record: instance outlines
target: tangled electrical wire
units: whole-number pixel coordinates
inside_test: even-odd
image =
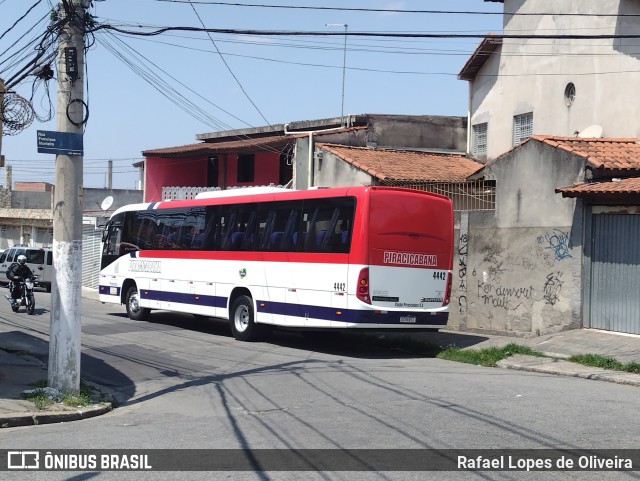
[[[14,93],[7,93],[2,103],[3,132],[7,135],[15,135],[30,125],[35,118],[42,122],[50,120],[53,116],[53,104],[50,96],[49,81],[55,78],[55,59],[58,54],[57,43],[62,32],[69,26],[80,29],[85,33],[84,53],[93,45],[95,39],[90,30],[95,26],[94,18],[83,9],[79,8],[68,0],[63,0],[60,4],[39,20],[37,24],[0,55],[0,66],[5,63],[4,72],[13,71],[6,79],[6,90],[11,91],[24,82],[32,80],[30,99],[26,99]],[[26,39],[27,34],[48,16],[49,22],[44,32],[21,47],[17,47],[18,42]],[[12,29],[31,12],[41,1],[37,1],[6,33]],[[83,101],[86,111],[81,121],[71,121],[76,125],[85,124],[88,114],[88,106]],[[35,103],[44,108],[44,112],[40,115],[35,109]],[[70,104],[78,100],[69,99]],[[26,53],[35,51],[35,55]],[[39,95],[41,100],[35,100]],[[9,53],[12,48],[14,53]]]
[[[3,120],[2,131],[4,135],[15,135],[30,126],[35,117],[35,113],[29,101],[16,93],[10,92],[3,95],[2,104],[0,110]]]

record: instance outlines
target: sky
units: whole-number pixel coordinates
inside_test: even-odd
[[[144,32],[160,26],[203,27],[219,29],[318,32],[334,32],[335,36],[265,36],[176,31],[150,37],[133,36],[106,30],[96,32],[86,56],[87,70],[82,74],[89,113],[84,135],[84,187],[105,187],[108,159],[113,160],[113,188],[135,189],[139,174],[132,164],[143,159],[143,150],[195,143],[197,134],[351,114],[467,115],[467,82],[456,79],[458,73],[481,39],[444,39],[347,37],[345,50],[345,32],[496,34],[502,30],[501,4],[476,0],[261,0],[200,0],[191,4],[180,0],[95,0],[90,10],[97,22]],[[35,55],[26,42],[44,33],[54,0],[0,0],[0,77],[10,78]],[[3,137],[2,152],[13,171],[13,181],[55,181],[55,156],[37,153],[37,130],[56,130],[55,112],[51,121],[36,121],[18,134]],[[55,110],[57,85],[55,78],[46,84],[28,77],[14,88],[15,93],[31,100],[37,114],[44,120],[49,112],[48,91]],[[497,14],[405,13],[401,10],[492,12]],[[250,7],[237,4],[306,7],[325,7],[321,9]],[[397,12],[344,11],[330,8],[383,9]]]

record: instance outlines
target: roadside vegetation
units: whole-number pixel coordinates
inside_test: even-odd
[[[513,343],[500,347],[494,347],[479,349],[463,349],[456,347],[450,347],[445,349],[438,353],[436,357],[446,360],[461,362],[491,367],[495,367],[498,361],[509,357],[516,354],[520,354],[544,357],[543,353],[534,350],[527,346],[520,345]]]
[[[567,360],[589,366],[613,370],[640,374],[640,363],[632,361],[632,362],[623,363],[612,357],[608,357],[596,354],[582,354],[572,356]]]
[[[378,348],[414,355],[429,357],[436,357],[441,359],[490,367],[495,367],[499,361],[518,354],[542,357],[552,357],[526,346],[515,343],[511,343],[501,347],[494,347],[478,349],[467,348],[463,349],[459,347],[453,346],[442,348],[419,339],[414,338],[408,335],[376,335],[366,334],[359,336],[357,334],[345,333],[338,337],[331,338],[333,342],[338,338],[351,348],[364,338],[368,347],[374,346]],[[633,362],[622,363],[614,358],[595,354],[581,354],[565,359],[568,361],[590,366],[613,370],[640,374],[640,362]]]
[[[47,387],[47,380],[41,380],[33,384],[34,389],[23,392],[23,398],[32,401],[38,410],[46,410],[56,404],[60,404],[70,407],[84,407],[95,404],[94,397],[96,390],[81,380],[79,392],[75,393],[74,392],[62,393],[54,389]]]

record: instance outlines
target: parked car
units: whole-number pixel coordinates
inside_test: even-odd
[[[33,273],[38,276],[37,285],[45,288],[47,292],[51,292],[52,270],[53,272],[52,259],[52,250],[49,248],[40,248],[21,246],[15,246],[5,250],[0,255],[0,284],[7,285],[9,281],[6,276],[6,272],[10,265],[15,262],[18,256],[22,254],[26,255],[27,259],[27,265]]]

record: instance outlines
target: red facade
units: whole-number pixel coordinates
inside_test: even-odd
[[[171,157],[155,155],[147,155],[145,165],[145,179],[144,202],[157,202],[162,200],[162,188],[166,186],[211,187],[225,187],[280,184],[280,153],[271,151],[259,151],[253,153],[253,160],[252,181],[238,182],[238,153],[219,153],[212,155],[199,153],[192,156]]]

